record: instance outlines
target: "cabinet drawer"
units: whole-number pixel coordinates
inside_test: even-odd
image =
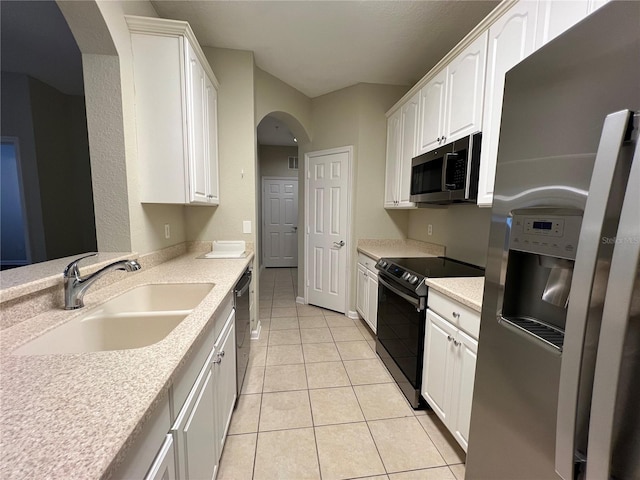
[[[366,255],[360,252],[358,254],[358,262],[370,270],[377,273],[375,266],[377,262],[377,261]]]
[[[480,317],[479,313],[440,293],[430,288],[428,296],[428,307],[450,322],[454,325],[466,332],[476,339],[478,338],[480,322]]]

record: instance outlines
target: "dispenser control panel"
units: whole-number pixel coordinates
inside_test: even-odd
[[[508,220],[510,224],[509,235],[509,249],[542,254],[560,258],[575,259],[582,219],[582,211],[570,209],[538,208],[515,211],[511,215]]]

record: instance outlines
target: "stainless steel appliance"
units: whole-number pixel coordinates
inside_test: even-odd
[[[425,282],[427,278],[483,276],[483,269],[445,257],[421,257],[417,258],[381,258],[375,267],[379,270],[378,281],[379,285],[376,347],[376,351],[414,409],[421,405],[420,391],[421,387],[428,287]]]
[[[427,206],[431,204],[446,204],[464,202],[470,202],[475,203],[477,199],[480,155],[480,149],[482,134],[478,132],[437,148],[412,159],[410,200],[421,206]]]
[[[495,187],[466,470],[466,479],[640,479],[640,213],[640,154],[637,144],[640,103],[640,2],[611,2],[516,66],[506,78]]]
[[[251,335],[250,320],[250,288],[252,273],[248,268],[243,274],[234,287],[233,291],[234,295],[236,341],[236,362],[237,384],[237,392],[241,392],[243,383],[247,368],[250,354]]]

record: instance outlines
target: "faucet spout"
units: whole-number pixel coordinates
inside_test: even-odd
[[[63,273],[65,302],[65,309],[70,310],[80,308],[84,306],[83,297],[89,287],[98,279],[106,273],[110,271],[118,270],[130,272],[136,271],[142,268],[140,264],[134,260],[120,260],[107,265],[94,273],[85,277],[81,277],[78,266],[79,261],[98,254],[91,254],[75,260],[66,267]]]

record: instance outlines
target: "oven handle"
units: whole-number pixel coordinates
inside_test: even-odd
[[[417,299],[399,290],[395,287],[389,284],[388,282],[383,279],[385,277],[379,276],[379,283],[390,290],[395,294],[401,297],[416,307],[417,311],[421,311],[424,310],[424,300],[421,298]]]

